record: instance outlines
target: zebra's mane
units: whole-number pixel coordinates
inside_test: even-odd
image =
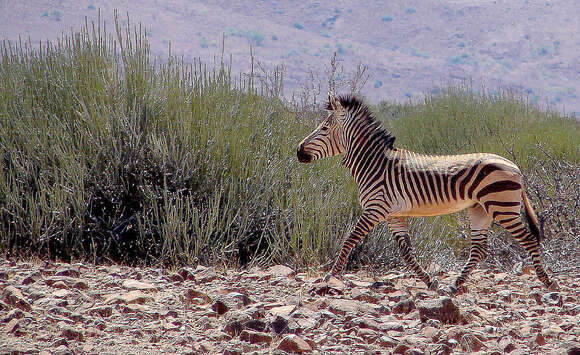
[[[385,145],[390,149],[393,149],[393,145],[396,137],[386,130],[378,120],[373,115],[368,105],[365,104],[359,97],[352,95],[342,95],[337,97],[342,106],[351,114],[356,115],[356,119],[364,122],[369,131],[372,135],[372,139],[376,140]],[[329,101],[325,104],[326,110],[332,111],[332,107]]]

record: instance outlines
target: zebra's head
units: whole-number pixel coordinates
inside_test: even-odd
[[[297,149],[297,157],[300,162],[305,163],[309,163],[317,159],[334,156],[343,153],[345,149],[343,141],[342,127],[341,123],[343,119],[345,111],[341,103],[333,94],[329,93],[328,115],[313,132],[300,142]]]

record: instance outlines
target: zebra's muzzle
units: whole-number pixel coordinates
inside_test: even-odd
[[[297,157],[300,163],[310,163],[312,160],[312,156],[304,151],[303,147],[304,146],[300,145],[297,150]]]

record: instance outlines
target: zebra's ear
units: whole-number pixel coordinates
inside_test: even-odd
[[[342,108],[342,106],[340,102],[334,95],[332,92],[329,92],[328,95],[330,107],[332,111],[340,111]]]

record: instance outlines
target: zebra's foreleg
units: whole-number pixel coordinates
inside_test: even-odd
[[[380,219],[369,211],[365,210],[358,220],[353,231],[343,243],[339,256],[332,269],[331,274],[335,276],[340,274],[346,264],[349,254],[356,244],[358,242],[364,238],[378,223]]]
[[[460,275],[455,281],[454,285],[455,291],[462,285],[464,284],[469,274],[484,257],[487,249],[487,233],[492,221],[491,217],[480,204],[476,204],[476,205],[468,209],[471,227],[471,246],[469,258]]]
[[[400,251],[407,264],[416,274],[419,279],[426,283],[430,290],[435,290],[438,288],[438,282],[435,280],[432,281],[428,275],[416,261],[414,257],[407,227],[406,218],[398,217],[388,218],[388,224],[397,243]]]

